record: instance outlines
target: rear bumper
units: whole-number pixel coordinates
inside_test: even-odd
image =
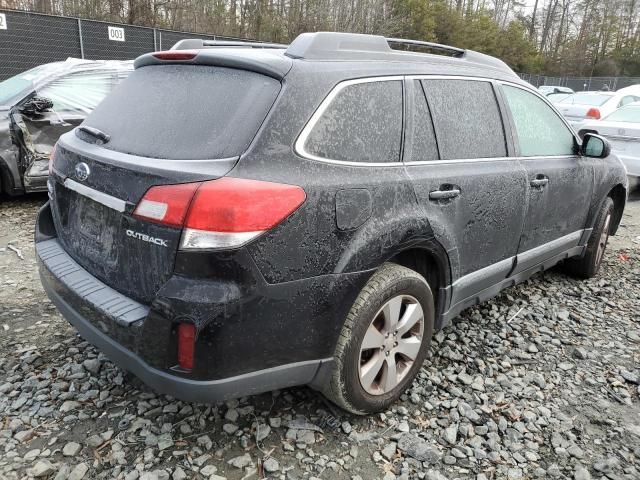
[[[152,367],[138,356],[99,330],[70,305],[57,290],[41,264],[41,277],[43,286],[48,296],[66,320],[75,327],[83,338],[103,352],[112,362],[135,375],[151,388],[157,391],[185,401],[202,402],[215,402],[297,385],[319,383],[330,366],[331,359],[306,361],[271,368],[219,380],[207,381],[199,381],[180,377]]]
[[[76,262],[66,251],[56,235],[48,203],[39,213],[36,229],[36,252],[42,283],[46,293],[62,314],[86,340],[96,346],[120,367],[131,372],[156,391],[187,401],[212,402],[303,384],[321,387],[331,367],[333,351],[346,313],[371,272],[323,276],[282,284],[263,284],[264,280],[253,278],[255,285],[235,299],[229,283],[215,278],[188,278],[176,274],[161,290],[172,294],[161,295],[150,305],[144,305],[110,288]],[[197,315],[197,311],[208,321],[199,325],[196,347],[196,368],[190,374],[176,370],[175,322],[178,315]],[[216,287],[223,294],[221,299],[217,297]]]

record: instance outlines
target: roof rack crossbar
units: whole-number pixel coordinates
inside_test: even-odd
[[[386,39],[388,43],[392,43],[411,46],[416,46],[425,47],[434,50],[445,52],[451,54],[455,56],[464,56],[467,50],[447,45],[424,41],[413,40],[409,39],[391,38],[387,37]]]

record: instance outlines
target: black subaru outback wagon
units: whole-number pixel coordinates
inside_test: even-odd
[[[363,35],[316,33],[300,35],[290,46],[183,41],[171,50],[139,56],[133,73],[79,127],[60,138],[52,161],[48,202],[40,212],[35,233],[42,283],[52,301],[83,337],[156,390],[190,401],[214,401],[306,383],[316,388],[340,406],[357,414],[387,408],[413,380],[429,350],[431,335],[463,310],[560,262],[579,277],[596,275],[608,238],[618,227],[626,200],[627,182],[624,169],[603,138],[587,134],[582,142],[548,101],[495,58],[446,46]],[[407,51],[409,45],[435,53]]]

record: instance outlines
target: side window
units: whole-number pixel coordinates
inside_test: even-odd
[[[413,92],[412,96],[413,104],[410,126],[411,132],[411,144],[405,143],[405,161],[419,161],[438,160],[438,148],[430,112],[424,93],[423,88],[418,80],[413,83]]]
[[[629,104],[638,101],[638,98],[633,96],[626,96],[622,98],[618,106],[621,107]]]
[[[53,101],[53,110],[60,112],[83,115],[91,112],[111,90],[113,85],[113,76],[110,71],[98,70],[74,73],[57,79],[42,87],[37,93],[40,96],[48,98]]]
[[[337,94],[313,128],[304,145],[306,152],[319,158],[355,162],[400,162],[400,154],[402,123],[402,81],[393,81],[380,81],[355,84],[347,86]]]
[[[506,145],[503,124],[492,85],[488,82],[469,80],[423,80],[422,83],[429,102],[441,158],[445,160],[456,159],[506,157]]]
[[[573,134],[553,109],[534,94],[520,88],[504,85],[503,87],[507,102],[513,117],[520,147],[520,154],[525,157],[540,156],[573,155],[575,151]]]

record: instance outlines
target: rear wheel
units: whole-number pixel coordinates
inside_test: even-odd
[[[347,411],[358,414],[371,413],[385,409],[398,399],[417,374],[428,352],[434,325],[434,305],[431,290],[423,277],[414,271],[396,264],[386,263],[367,283],[354,303],[343,327],[334,356],[334,365],[331,378],[322,390],[326,397]]]
[[[607,244],[612,222],[614,204],[611,198],[607,196],[599,212],[586,248],[585,254],[580,258],[568,259],[565,265],[565,270],[570,274],[582,278],[591,278],[598,273]]]

